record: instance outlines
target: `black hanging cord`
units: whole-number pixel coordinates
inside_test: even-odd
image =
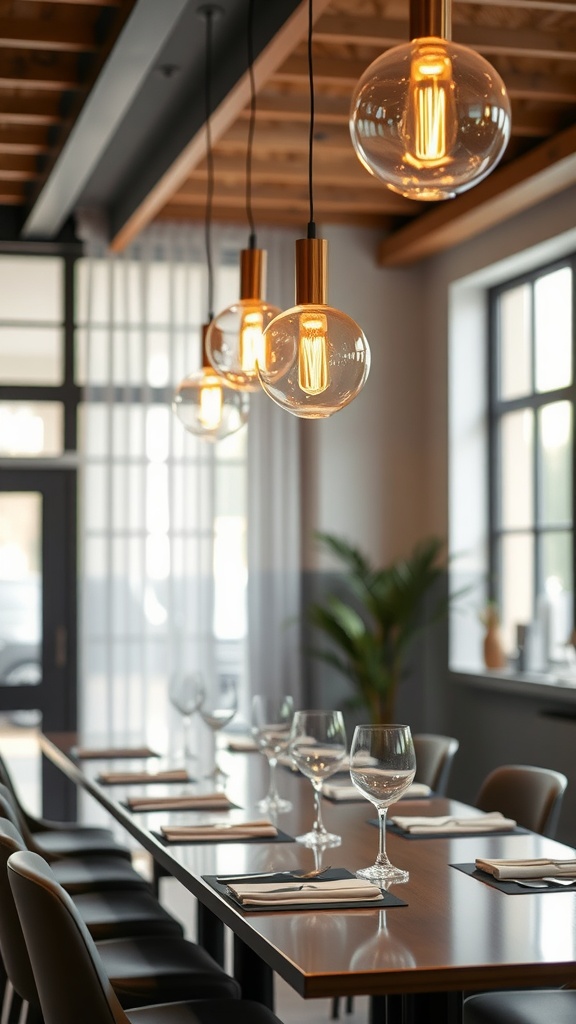
[[[256,234],[252,206],[252,161],[256,114],[256,95],[254,71],[253,67],[254,59],[253,31],[254,21],[254,0],[248,0],[247,47],[247,56],[250,87],[250,115],[248,133],[246,160],[246,212],[250,230],[249,245],[250,250],[256,248]]]
[[[314,221],[313,186],[313,153],[315,109],[313,63],[312,43],[313,29],[313,0],[309,0],[308,9],[308,65],[310,108],[309,139],[308,168],[309,212],[309,220],[307,232],[307,238],[316,238],[316,227]]]
[[[212,149],[210,117],[212,112],[211,93],[212,48],[213,39],[212,35],[214,10],[207,6],[202,12],[206,20],[206,48],[205,71],[205,115],[207,178],[205,220],[205,246],[208,282],[208,322],[212,321],[214,315],[213,306],[213,270],[211,236],[212,208],[214,189],[214,165]]]

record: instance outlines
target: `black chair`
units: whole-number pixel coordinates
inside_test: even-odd
[[[276,1016],[260,1004],[226,998],[204,999],[160,1005],[150,1005],[157,994],[154,985],[149,985],[149,1005],[134,1010],[134,1002],[125,1013],[117,997],[117,993],[102,953],[105,944],[95,945],[70,898],[56,881],[50,868],[42,858],[27,851],[13,854],[8,861],[8,874],[21,928],[28,952],[34,984],[45,1024],[172,1024],[259,1024],[281,1024]]]
[[[420,733],[412,735],[416,756],[416,770],[415,781],[428,785],[437,796],[444,796],[447,790],[447,786],[454,758],[459,748],[459,742],[456,738],[439,734]]]
[[[18,818],[19,829],[26,839],[27,845],[32,848],[28,837],[34,836],[34,848],[49,860],[56,856],[68,856],[90,854],[101,854],[118,856],[130,859],[130,850],[117,842],[109,829],[72,823],[61,823],[35,817],[28,812],[21,802],[6,762],[0,754],[0,783],[8,790]]]
[[[509,991],[486,993],[471,996],[463,1002],[463,1024],[543,1024],[546,1020],[553,1024],[573,1024],[576,1019],[576,990],[543,990]]]
[[[58,880],[68,892],[73,894],[92,891],[98,888],[108,890],[114,888],[125,890],[136,889],[151,891],[151,885],[132,866],[125,858],[112,855],[94,855],[86,853],[82,856],[46,855],[36,844],[34,834],[24,826],[7,788],[0,783],[0,815],[12,822],[23,838],[25,846],[53,863],[54,872]]]
[[[476,797],[475,807],[486,812],[498,811],[515,820],[521,826],[551,838],[555,837],[564,795],[568,781],[563,774],[554,770],[525,765],[504,765],[495,769],[486,776]]]
[[[95,891],[82,893],[73,897],[76,906],[90,933],[95,940],[99,940],[145,934],[159,935],[163,934],[183,937],[183,929],[180,923],[164,909],[151,893],[141,890],[99,889]],[[26,849],[23,839],[12,822],[0,816],[0,951],[3,945],[1,934],[5,925],[2,915],[3,909],[12,899],[7,880],[7,862],[11,854]],[[10,937],[9,931],[4,937],[7,944]]]
[[[95,946],[116,996],[124,1006],[136,1007],[158,1002],[173,1002],[185,999],[240,999],[240,986],[203,949],[179,936],[166,934],[134,935],[100,941]],[[27,950],[28,936],[24,938],[20,912],[14,905],[10,914],[8,898],[5,891],[1,914],[3,919],[0,929],[0,949],[8,978],[19,997],[36,1011],[39,1007],[39,995],[33,982],[34,971],[30,969]],[[59,884],[46,860],[28,851],[19,851],[10,855],[7,862],[8,867],[14,858],[25,858],[24,863],[34,865],[36,878],[45,877],[51,880],[51,886],[41,885],[42,892],[57,893],[59,902],[72,910],[76,928],[81,927],[93,942],[76,904]],[[47,949],[59,940],[57,930],[53,930],[51,916],[38,896],[40,905],[34,927]],[[52,895],[48,900],[48,908],[56,906]],[[5,886],[12,894],[12,886]]]

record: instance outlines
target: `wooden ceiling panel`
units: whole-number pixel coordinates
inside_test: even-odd
[[[576,0],[452,0],[453,40],[477,51],[492,63],[506,83],[512,104],[512,137],[500,166],[485,182],[454,200],[437,204],[412,202],[394,194],[362,167],[354,154],[347,125],[353,88],[366,68],[383,50],[409,40],[408,0],[314,0],[315,25],[313,34],[315,114],[313,181],[315,218],[321,223],[373,224],[383,231],[382,260],[391,265],[421,259],[475,234],[576,180]],[[98,79],[106,74],[106,61],[134,9],[139,10],[151,0],[0,0],[0,203],[29,211],[57,171],[58,158]],[[252,202],[258,223],[303,226],[308,216],[309,76],[306,40],[308,0],[300,0],[278,33],[259,52],[255,66],[258,97],[252,159]],[[206,141],[204,129],[194,128],[165,172],[154,176],[111,242],[119,249],[152,219],[199,220],[206,214]],[[215,220],[245,223],[246,155],[250,113],[248,79],[244,71],[235,86],[216,106],[211,121],[215,174],[212,214]],[[158,0],[176,21],[178,6],[192,10],[193,0]],[[230,11],[245,13],[247,0],[221,0]],[[133,183],[128,165],[120,184],[125,192]]]

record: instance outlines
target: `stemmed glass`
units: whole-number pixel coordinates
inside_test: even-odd
[[[258,804],[259,810],[279,813],[291,810],[292,806],[291,802],[281,797],[278,792],[276,770],[279,754],[287,750],[290,737],[290,731],[294,710],[294,702],[292,696],[284,696],[277,698],[261,695],[255,695],[252,700],[252,734],[260,751],[267,759],[269,767],[269,787],[267,795]]]
[[[192,751],[191,734],[192,717],[198,710],[202,702],[201,676],[197,673],[185,674],[176,673],[170,677],[169,690],[169,700],[182,717],[183,729],[183,753],[185,760],[193,759],[197,756]]]
[[[350,773],[353,784],[377,808],[379,824],[379,850],[377,858],[373,866],[359,870],[355,873],[381,886],[408,881],[409,873],[392,865],[386,853],[385,829],[388,806],[401,798],[413,781],[416,767],[416,758],[410,728],[405,725],[358,725],[354,732],[350,754]]]
[[[324,780],[336,771],[346,755],[346,735],[343,717],[341,711],[297,711],[294,715],[290,737],[289,750],[292,759],[301,772],[311,780],[314,791],[316,818],[310,832],[296,837],[296,841],[310,847],[333,847],[341,844],[341,836],[328,832],[324,826],[321,813],[321,793]]]
[[[218,763],[216,734],[232,720],[238,709],[238,699],[235,679],[229,678],[221,678],[216,685],[210,690],[202,686],[200,688],[202,698],[199,708],[201,718],[210,729],[212,738],[212,769],[204,777],[218,781],[226,778],[227,774]]]

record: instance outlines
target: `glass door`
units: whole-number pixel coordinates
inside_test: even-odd
[[[45,731],[73,731],[76,727],[76,658],[75,471],[27,468],[0,472],[0,712],[6,744],[12,736],[13,747],[23,753],[27,748],[24,742],[17,743],[19,729],[22,742],[28,729],[41,728]],[[74,811],[54,769],[45,764],[43,771],[43,811],[55,817],[67,817]],[[33,791],[35,775],[37,791],[39,787],[39,767],[28,764],[19,779]]]

